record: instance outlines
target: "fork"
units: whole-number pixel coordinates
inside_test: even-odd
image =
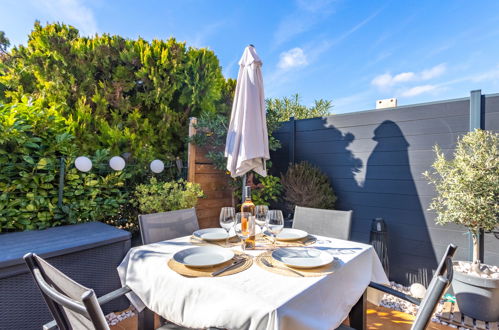
[[[261,260],[264,265],[270,268],[273,268],[286,270],[291,272],[302,277],[304,277],[304,275],[299,272],[292,269],[291,268],[283,267],[276,266],[274,265],[264,258],[261,259]]]

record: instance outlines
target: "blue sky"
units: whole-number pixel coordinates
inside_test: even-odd
[[[237,77],[237,63],[245,46],[250,43],[254,44],[264,63],[265,92],[267,97],[280,97],[298,93],[307,105],[320,98],[331,99],[334,105],[333,113],[339,113],[373,109],[377,99],[396,97],[401,105],[468,96],[471,89],[482,89],[483,93],[499,93],[499,1],[427,0],[414,1],[322,0],[227,1],[217,0],[194,1],[188,0],[167,1],[55,0],[0,0],[0,30],[4,30],[13,44],[25,43],[36,18],[43,23],[58,21],[76,26],[85,35],[100,33],[118,34],[130,38],[142,37],[148,40],[155,38],[165,39],[171,36],[192,46],[210,48],[218,55],[225,77]]]

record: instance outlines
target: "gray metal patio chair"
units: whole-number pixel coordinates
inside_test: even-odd
[[[412,325],[411,330],[422,330],[426,329],[437,306],[442,296],[447,290],[451,283],[453,275],[453,269],[452,258],[454,255],[457,248],[454,244],[449,244],[444,255],[439,264],[429,285],[425,295],[422,300],[406,295],[389,287],[371,282],[368,286],[407,301],[419,306],[417,315]],[[344,325],[341,325],[338,329],[342,330],[355,329]],[[362,316],[358,316],[364,319],[359,323],[363,323],[365,329],[365,311]]]
[[[143,244],[149,244],[184,236],[190,235],[199,228],[196,212],[194,208],[186,209],[166,212],[142,215],[139,215],[139,225]]]
[[[350,232],[352,216],[352,211],[345,211],[321,209],[296,206],[294,216],[292,228],[304,230],[312,234],[347,240],[350,238]]]
[[[101,306],[132,291],[126,286],[98,298],[93,290],[85,287],[76,282],[71,279],[40,257],[32,253],[28,253],[23,257],[54,319],[54,321],[48,323],[43,326],[43,330],[75,330],[86,329],[105,330],[109,329],[103,312]],[[153,325],[150,319],[145,320],[142,313],[139,316],[139,329],[153,329]],[[170,323],[159,328],[160,330],[175,329],[188,329]],[[147,309],[146,312],[151,313]]]

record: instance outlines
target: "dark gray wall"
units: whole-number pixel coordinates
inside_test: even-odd
[[[282,142],[282,148],[270,155],[276,173],[285,171],[294,152],[294,162],[306,160],[320,167],[329,177],[338,198],[337,209],[354,211],[351,238],[356,241],[369,242],[371,220],[376,217],[383,217],[388,225],[389,243],[390,279],[405,284],[416,282],[427,283],[447,245],[452,242],[459,246],[457,259],[467,259],[469,247],[466,229],[456,225],[439,226],[434,223],[435,214],[427,210],[431,200],[435,195],[433,188],[423,178],[421,173],[430,168],[434,160],[433,146],[438,144],[448,156],[452,155],[457,138],[469,131],[470,117],[470,105],[469,98],[400,107],[383,110],[376,110],[287,122],[274,134]],[[499,95],[482,96],[482,128],[499,131]],[[499,265],[499,239],[488,233],[485,238],[485,262]],[[293,128],[295,132],[293,141]]]

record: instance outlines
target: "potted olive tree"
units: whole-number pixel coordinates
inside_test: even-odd
[[[430,204],[430,210],[436,211],[437,215],[436,222],[440,224],[455,223],[468,227],[473,240],[473,261],[455,261],[454,266],[454,274],[453,287],[457,300],[458,305],[462,313],[483,321],[499,321],[499,267],[483,264],[479,257],[480,253],[479,235],[481,231],[494,231],[499,224],[499,133],[481,130],[476,130],[462,137],[458,142],[452,159],[446,159],[439,146],[435,146],[436,160],[432,166],[433,170],[423,174],[435,187],[437,195]]]

